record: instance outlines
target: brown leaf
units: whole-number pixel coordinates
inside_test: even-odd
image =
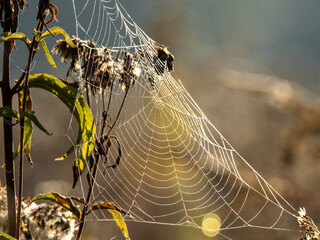
[[[86,213],[88,214],[95,210],[106,209],[110,210],[114,210],[121,213],[125,215],[131,216],[129,212],[117,206],[112,202],[107,202],[99,201],[95,203],[94,204],[94,205],[90,207],[90,210]]]

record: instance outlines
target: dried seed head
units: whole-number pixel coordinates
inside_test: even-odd
[[[29,239],[58,239],[67,240],[72,239],[78,228],[76,221],[76,217],[69,211],[55,204],[48,203],[44,203],[38,204],[34,202],[29,205],[28,201],[24,200],[22,203],[21,228],[21,232],[20,239],[24,240]],[[5,224],[0,224],[0,232],[8,232],[7,214],[8,210],[7,201],[7,194],[6,189],[0,186],[0,222]]]
[[[71,65],[69,71],[72,70],[75,72],[80,69],[79,58],[79,52],[82,48],[82,46],[79,46],[75,48],[70,46],[65,40],[58,40],[56,45],[53,47],[52,52],[54,54],[60,55],[60,59],[62,62],[66,62],[70,60],[71,60]],[[80,44],[78,40],[74,36],[72,40],[75,46]]]
[[[298,222],[300,227],[305,227],[305,232],[301,239],[299,240],[306,240],[304,239],[310,240],[308,239],[313,240],[317,239],[318,240],[320,235],[320,232],[315,224],[311,218],[311,217],[308,216],[307,217],[305,208],[300,208],[298,215],[299,215],[297,219]]]
[[[74,73],[81,69],[81,79],[90,86],[90,88],[95,95],[96,92],[100,93],[104,90],[108,90],[117,79],[122,90],[125,90],[131,86],[133,86],[136,80],[141,75],[141,69],[135,59],[136,59],[135,55],[126,51],[120,50],[117,52],[112,51],[106,47],[102,48],[98,48],[95,43],[88,41],[84,41],[74,37],[72,42],[78,47],[73,48],[63,40],[59,40],[53,49],[53,53],[60,55],[61,61],[66,62],[71,60],[71,65],[67,75],[67,77],[71,69]],[[81,59],[82,65],[81,67],[79,63]]]

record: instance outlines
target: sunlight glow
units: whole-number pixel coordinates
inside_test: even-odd
[[[215,214],[208,214],[203,218],[202,225],[202,230],[203,234],[209,237],[213,237],[217,235],[218,234],[220,230],[221,220],[219,216]]]

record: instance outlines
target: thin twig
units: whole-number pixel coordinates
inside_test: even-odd
[[[19,88],[21,85],[21,84],[25,77],[26,71],[26,69],[25,69],[20,77],[16,82],[14,86],[12,87],[11,92],[12,94],[16,94],[19,90]]]
[[[107,115],[108,114],[111,102],[113,89],[114,83],[115,82],[111,81],[110,92],[108,103],[106,111]]]
[[[107,136],[108,136],[116,124],[117,120],[118,120],[123,107],[128,93],[129,91],[129,86],[126,87],[126,88],[124,97],[119,110],[115,120],[109,130],[107,134]]]

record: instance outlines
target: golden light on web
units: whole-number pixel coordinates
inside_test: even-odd
[[[203,234],[209,237],[213,237],[217,235],[219,233],[221,224],[221,220],[219,216],[216,214],[209,214],[205,216],[204,217],[202,223],[202,230]]]

